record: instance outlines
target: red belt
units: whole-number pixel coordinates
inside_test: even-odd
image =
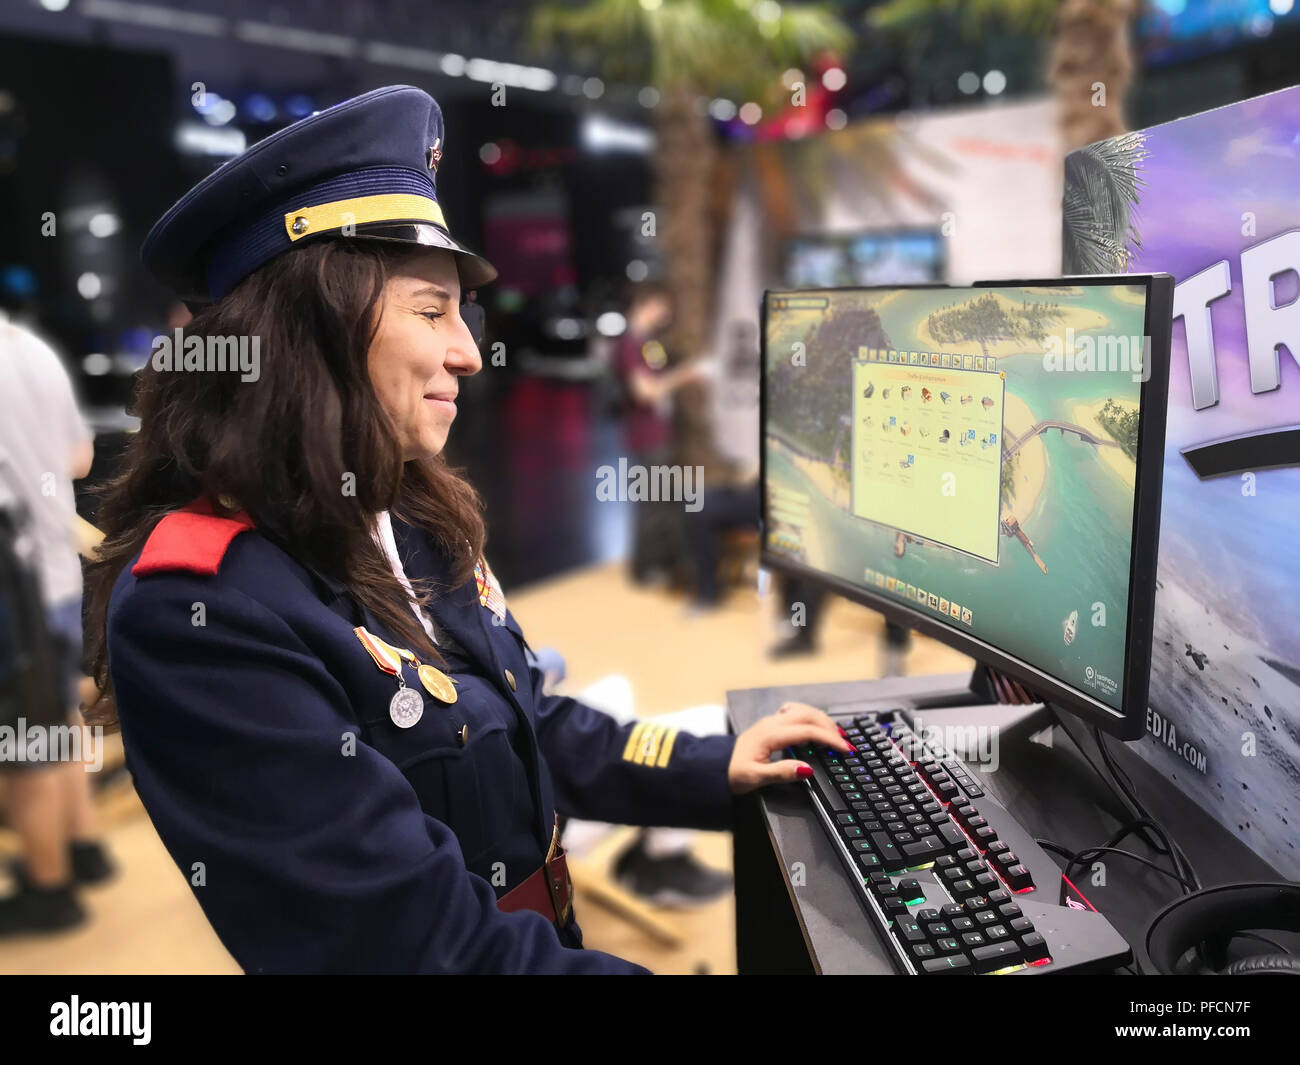
[[[572,889],[564,850],[559,844],[558,816],[544,865],[498,900],[498,908],[505,913],[529,910],[539,913],[561,927],[567,923],[572,911]]]

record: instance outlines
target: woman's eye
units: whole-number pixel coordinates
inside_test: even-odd
[[[435,321],[445,316],[445,312],[421,312],[421,315],[431,321]]]

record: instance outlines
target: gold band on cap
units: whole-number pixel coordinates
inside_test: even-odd
[[[431,222],[447,228],[443,213],[438,203],[426,197],[412,194],[383,194],[355,198],[303,208],[284,214],[285,231],[291,241],[341,228],[347,225],[361,225],[376,222]]]

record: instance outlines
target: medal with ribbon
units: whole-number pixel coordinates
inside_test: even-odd
[[[390,717],[399,728],[413,727],[423,715],[424,704],[419,692],[406,686],[401,667],[404,660],[415,665],[421,684],[436,698],[445,703],[454,703],[458,697],[453,680],[434,666],[421,663],[411,650],[392,646],[361,626],[354,628],[354,633],[372,659],[381,670],[397,678],[398,690],[390,701],[389,708]]]

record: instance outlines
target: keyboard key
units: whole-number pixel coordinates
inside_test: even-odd
[[[998,888],[988,893],[988,898],[990,903],[997,904],[1004,903],[1010,900],[1011,896],[1009,892],[1004,888]]]
[[[985,872],[979,874],[974,877],[974,882],[981,891],[993,890],[1000,883],[994,874]]]
[[[940,938],[950,936],[953,930],[949,924],[941,920],[929,923],[926,927],[928,933],[931,937]]]
[[[964,898],[978,893],[979,889],[968,879],[960,879],[953,882],[951,886],[952,892],[958,896]]]
[[[894,916],[905,914],[907,913],[907,907],[904,900],[895,895],[882,898],[882,906],[886,914]]]
[[[852,813],[840,813],[836,815],[836,820],[842,825],[851,825],[855,824],[855,819]]]
[[[926,935],[919,923],[914,920],[897,920],[894,929],[899,938],[908,944],[924,943],[927,939]]]
[[[1029,961],[1036,961],[1048,956],[1048,949],[1045,939],[1040,933],[1034,932],[1023,937],[1020,941],[1025,959]]]
[[[1013,919],[1022,916],[1022,911],[1018,904],[1010,902],[999,906],[997,911],[1003,919]]]
[[[993,924],[984,929],[984,933],[990,942],[994,942],[1010,938],[1010,933],[1004,924]]]
[[[926,974],[961,973],[969,973],[973,971],[972,962],[965,955],[952,954],[939,958],[932,959],[922,962],[922,969]]]
[[[938,909],[930,907],[918,910],[915,915],[916,919],[923,923],[939,921],[940,917]]]
[[[975,931],[963,933],[961,936],[961,940],[964,946],[968,949],[981,947],[987,943],[985,936],[981,932]]]
[[[900,869],[904,867],[901,852],[890,836],[883,832],[874,832],[870,834],[870,839],[876,851],[881,857],[885,864],[887,870],[894,869]]]
[[[1010,921],[1009,928],[1016,937],[1020,938],[1034,931],[1032,923],[1028,918],[1019,917]]]
[[[870,842],[865,839],[856,839],[851,842],[852,849],[859,852],[868,853],[872,850]]]
[[[956,850],[967,846],[968,841],[961,828],[949,819],[945,818],[944,822],[938,825],[938,832],[949,849]]]
[[[1032,876],[1022,863],[1008,868],[1004,874],[1012,890],[1020,890],[1024,888],[1033,886]]]
[[[952,917],[950,923],[955,932],[975,931],[976,925],[972,917],[964,915]]]
[[[865,871],[872,872],[881,869],[882,865],[880,858],[876,855],[871,853],[858,854],[858,861],[860,865]]]
[[[848,838],[852,839],[862,837],[863,833],[862,828],[856,825],[847,825],[842,827],[843,834]]]
[[[961,950],[960,943],[955,938],[949,937],[944,937],[936,940],[935,945],[936,951],[941,954],[955,953]]]
[[[919,959],[927,959],[936,957],[936,951],[934,947],[928,943],[919,943],[912,946],[911,951],[914,958]]]
[[[963,916],[967,912],[961,903],[952,902],[943,905],[940,909],[940,912],[943,917],[950,919]]]
[[[942,856],[942,846],[934,836],[926,836],[918,839],[914,842],[902,844],[902,853],[908,859],[914,861],[936,855]]]
[[[976,923],[982,926],[995,924],[999,921],[999,917],[995,912],[988,910],[980,910],[974,914],[974,919]]]
[[[975,946],[972,950],[976,971],[986,973],[1020,963],[1025,959],[1020,946],[1015,940],[1005,940],[982,946]]]

